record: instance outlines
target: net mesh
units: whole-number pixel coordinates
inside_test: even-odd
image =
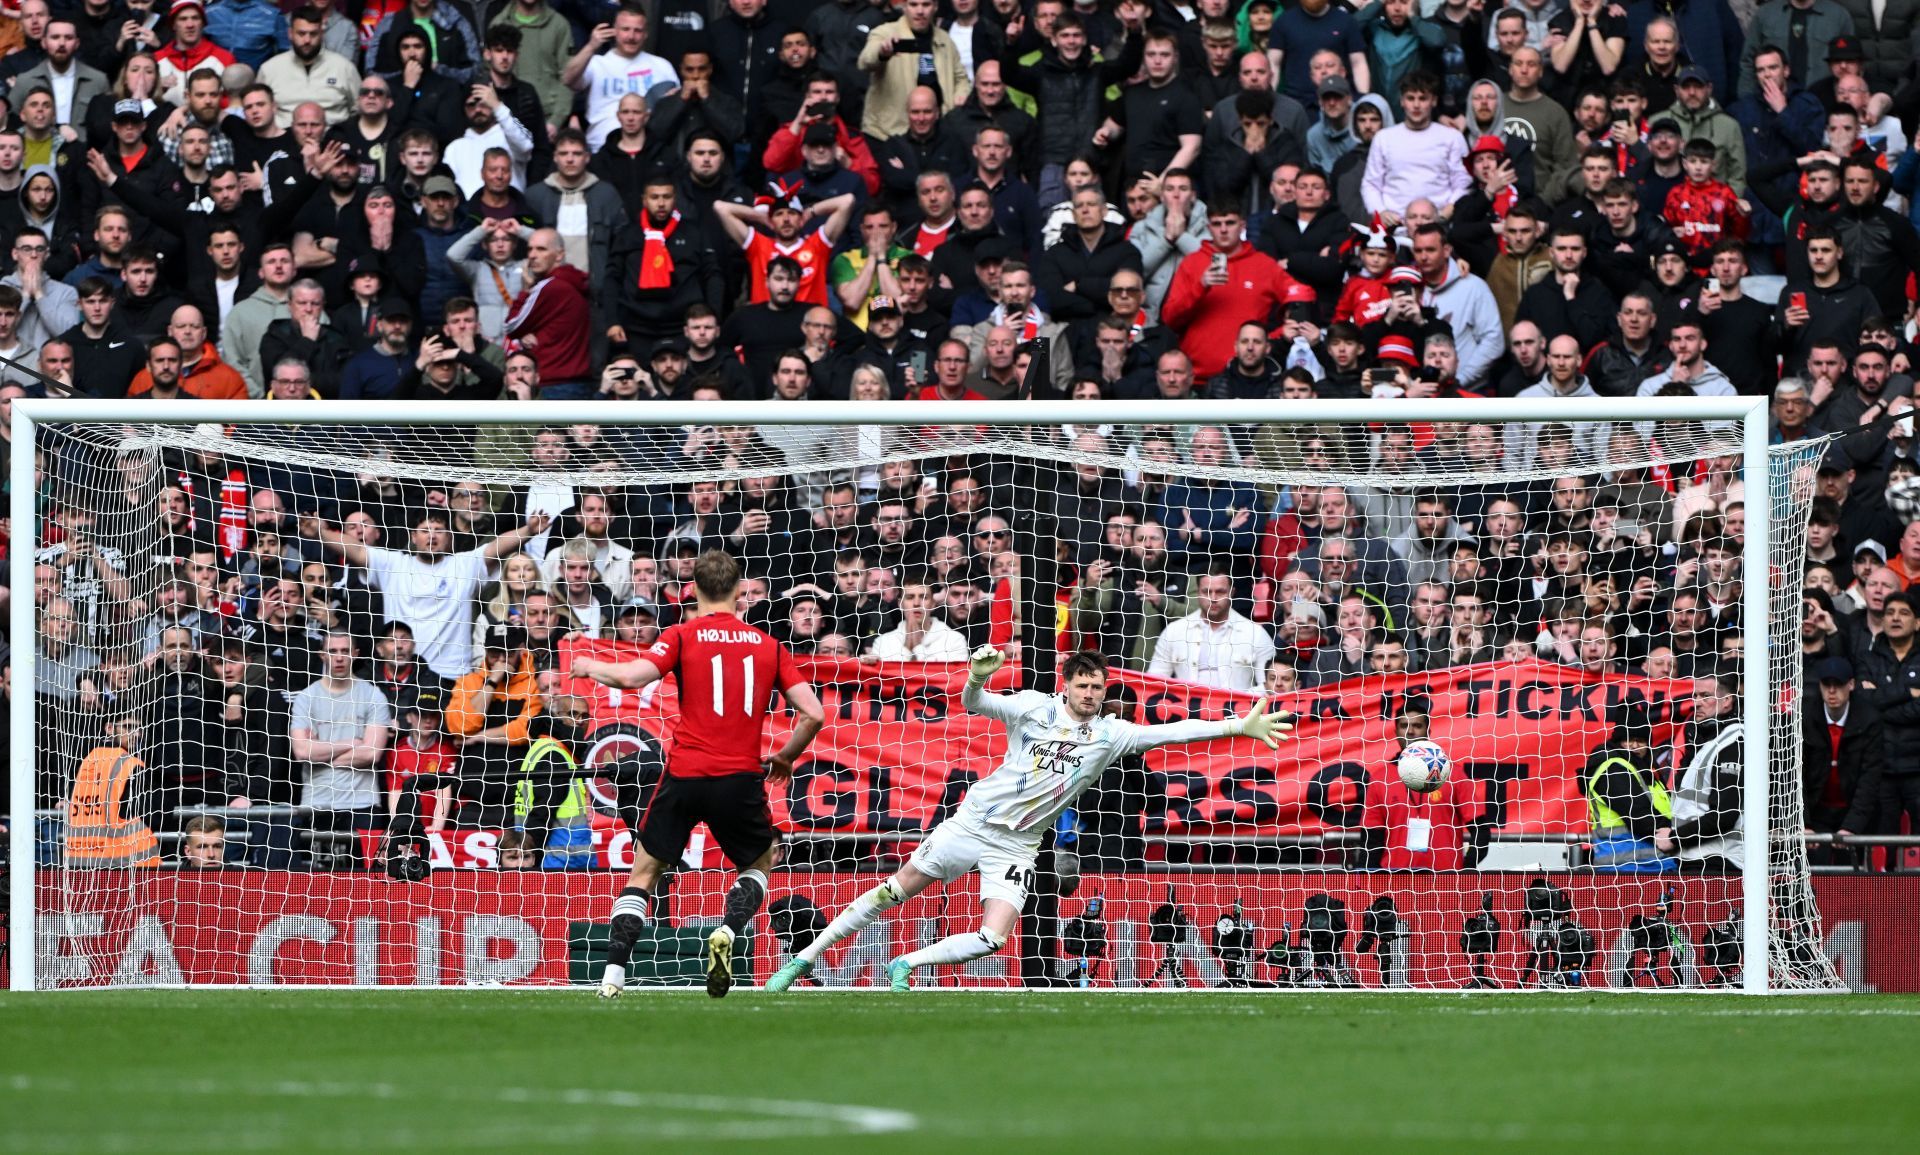
[[[1742,479],[1738,429],[1713,423],[969,426],[943,407],[910,426],[182,426],[79,423],[39,426],[35,795],[38,982],[48,986],[169,983],[558,984],[598,980],[610,907],[684,726],[711,714],[683,709],[679,676],[630,692],[570,675],[575,659],[631,660],[691,611],[694,561],[718,547],[743,563],[739,617],[787,646],[824,704],[826,727],[768,803],[785,858],[738,954],[744,978],[762,979],[903,863],[955,874],[819,954],[816,982],[882,984],[891,958],[978,928],[982,893],[1025,900],[1009,948],[921,980],[962,985],[1738,986],[1741,921],[1766,918],[1772,983],[1801,990],[1834,987],[1801,842],[1797,650],[1741,619]],[[961,706],[967,653],[989,643],[1011,658],[989,692],[1056,691],[1058,662],[1083,649],[1107,659],[1112,714],[1143,726],[1241,717],[1264,694],[1299,720],[1278,754],[1243,738],[1165,746],[1103,766],[1065,814],[1015,838],[1013,869],[981,874],[928,839],[943,821],[966,827],[968,790],[1003,767],[1007,727]],[[740,840],[699,826],[681,850],[629,976],[640,983],[698,983]],[[1773,687],[1767,913],[1742,909],[1737,831],[1738,764],[1729,791],[1706,754],[1749,675]],[[1817,442],[1776,448],[1769,473],[1772,622],[1796,622]],[[1398,773],[1404,746],[1435,740],[1451,767],[1438,791],[1413,793]],[[747,689],[772,751],[792,732],[794,712]]]

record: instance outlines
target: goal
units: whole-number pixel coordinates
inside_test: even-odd
[[[785,855],[738,965],[760,982],[845,904],[898,866],[1004,752],[1004,731],[959,706],[967,651],[989,642],[1011,655],[990,689],[1052,689],[1063,656],[1087,648],[1108,658],[1110,710],[1144,724],[1241,712],[1265,694],[1300,722],[1278,754],[1248,741],[1164,748],[1112,768],[1047,835],[1016,943],[928,983],[961,987],[1834,990],[1844,986],[1825,952],[1802,836],[1800,593],[1821,441],[1770,447],[1763,399],[1242,401],[407,404],[21,401],[13,407],[10,986],[564,986],[597,980],[608,912],[679,713],[672,681],[624,694],[566,675],[573,656],[630,657],[693,606],[687,581],[699,552],[724,547],[744,563],[739,614],[792,647],[826,704],[827,726],[770,804]],[[692,985],[732,871],[701,830],[663,890],[629,977],[641,985]],[[826,987],[880,987],[892,956],[976,923],[977,879],[933,888],[821,958]],[[526,775],[527,746],[570,712],[589,715],[572,782]],[[1434,794],[1411,794],[1393,772],[1401,745],[1426,736],[1448,751],[1452,777]],[[417,801],[427,869],[409,873],[384,830]]]

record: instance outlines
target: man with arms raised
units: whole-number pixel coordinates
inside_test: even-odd
[[[1104,714],[1108,671],[1105,659],[1093,651],[1076,652],[1061,666],[1062,693],[989,694],[983,688],[1005,659],[992,645],[975,649],[962,701],[967,709],[1004,723],[1008,735],[1006,756],[1000,768],[971,787],[955,815],[935,828],[902,869],[844,909],[814,942],[793,957],[767,982],[767,991],[783,991],[811,972],[820,954],[938,881],[950,883],[969,872],[979,872],[983,922],[977,931],[956,934],[889,962],[888,975],[893,991],[908,991],[913,970],[926,965],[959,965],[994,953],[1006,944],[1033,884],[1035,859],[1046,830],[1115,761],[1159,746],[1245,735],[1277,749],[1279,739],[1292,729],[1293,715],[1267,712],[1263,698],[1244,716],[1143,726]]]
[[[741,576],[740,562],[722,550],[708,550],[694,565],[697,609],[664,632],[643,657],[622,664],[575,657],[569,673],[624,690],[637,690],[673,673],[678,686],[682,717],[671,745],[667,769],[636,832],[635,860],[629,879],[613,905],[608,961],[600,989],[601,998],[617,998],[624,990],[627,964],[649,918],[651,891],[662,872],[679,862],[694,826],[704,823],[739,874],[725,901],[725,922],[710,934],[706,986],[711,997],[724,997],[732,984],[732,944],[766,900],[767,872],[778,862],[779,840],[766,799],[766,786],[785,784],[795,763],[825,722],[821,703],[783,644],[739,619],[733,610]],[[771,693],[779,691],[796,710],[792,735],[762,766],[762,741]]]

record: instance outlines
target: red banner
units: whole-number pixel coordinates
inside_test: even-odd
[[[153,983],[385,985],[551,985],[567,982],[570,930],[603,920],[619,880],[603,872],[459,872],[408,885],[369,875],[249,872],[187,873],[99,872],[102,887],[93,895],[41,885],[38,969],[43,987]],[[1374,873],[1222,871],[1208,874],[1087,876],[1076,897],[1061,902],[1063,918],[1080,914],[1094,895],[1103,899],[1107,950],[1096,985],[1151,986],[1167,951],[1149,931],[1153,908],[1172,901],[1189,927],[1172,954],[1188,982],[1215,986],[1224,974],[1213,948],[1215,922],[1237,903],[1263,955],[1289,923],[1297,933],[1308,896],[1322,892],[1345,903],[1349,928],[1340,957],[1360,986],[1379,986],[1381,953],[1359,951],[1364,909],[1381,893],[1393,896],[1405,934],[1391,937],[1385,957],[1394,985],[1458,990],[1473,973],[1459,943],[1465,917],[1489,894],[1502,931],[1486,972],[1500,986],[1520,985],[1533,944],[1522,903],[1527,876],[1512,874],[1391,875]],[[1739,879],[1556,875],[1581,926],[1592,933],[1599,958],[1582,979],[1588,985],[1625,986],[1633,948],[1632,920],[1654,914],[1668,885],[1676,888],[1670,923],[1690,947],[1660,979],[1691,984],[1708,979],[1699,948],[1703,929],[1727,919],[1739,902]],[[1920,916],[1920,876],[1815,876],[1829,955],[1853,990],[1920,992],[1920,953],[1911,932]],[[975,925],[978,909],[972,880],[921,895],[825,957],[820,974],[835,984],[883,983],[885,963],[900,952]],[[718,922],[729,873],[706,871],[677,874],[670,891],[674,924]],[[878,881],[867,874],[782,874],[773,878],[775,899],[801,894],[829,914]],[[1007,986],[1017,982],[1018,962],[1012,949],[929,978],[933,985]],[[757,925],[758,974],[764,978],[771,942],[764,915]],[[1261,957],[1247,977],[1270,982],[1277,972]]]
[[[1621,675],[1596,676],[1544,661],[1460,666],[1425,674],[1370,676],[1281,697],[1275,705],[1303,716],[1294,740],[1273,753],[1248,740],[1162,748],[1147,755],[1152,828],[1176,835],[1231,826],[1238,833],[1316,833],[1328,827],[1328,810],[1357,804],[1369,777],[1386,773],[1397,747],[1392,718],[1410,695],[1428,699],[1433,738],[1450,752],[1457,772],[1481,784],[1481,797],[1504,805],[1500,829],[1513,832],[1584,832],[1583,768],[1609,732],[1608,710],[1626,700],[1646,701],[1662,719],[1676,701],[1684,704],[1690,685]],[[776,817],[787,830],[874,833],[926,829],[955,805],[969,784],[996,768],[1005,748],[1003,728],[960,707],[965,664],[868,663],[814,658],[802,660],[826,708],[827,723],[786,793],[773,799]],[[1246,711],[1253,697],[1121,670],[1116,676],[1138,694],[1140,723],[1156,724]],[[668,743],[678,718],[676,685],[669,679],[635,694],[574,679],[569,690],[592,699],[598,724],[637,724]],[[574,651],[617,661],[638,655],[638,647],[573,638],[562,644],[561,669]],[[785,740],[790,725],[777,713],[770,724],[769,751]],[[1017,674],[1004,670],[990,688],[1011,689]]]

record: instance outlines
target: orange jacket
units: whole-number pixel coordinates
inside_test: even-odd
[[[498,693],[511,704],[517,704],[517,710],[507,724],[508,744],[521,745],[530,742],[529,724],[540,708],[538,681],[530,655],[523,654],[520,668],[511,675],[505,690]],[[487,728],[485,712],[472,708],[472,702],[488,676],[485,666],[465,674],[455,683],[446,712],[446,724],[449,733],[459,737],[474,734]]]
[[[213,344],[209,343],[203,346],[201,358],[190,368],[182,367],[181,391],[195,399],[248,399],[249,393],[245,379],[240,373],[222,360]],[[142,368],[132,381],[128,393],[129,398],[148,394],[153,387],[150,370]]]
[[[69,868],[96,869],[120,867],[151,867],[159,865],[156,837],[140,819],[127,814],[128,795],[135,777],[145,771],[144,763],[124,749],[116,746],[100,746],[89,752],[79,768],[66,807],[65,863]]]

